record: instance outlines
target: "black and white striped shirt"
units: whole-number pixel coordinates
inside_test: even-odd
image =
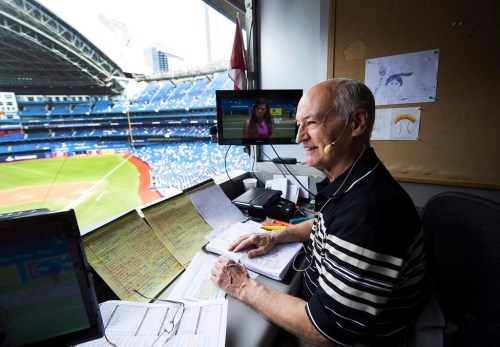
[[[306,310],[313,325],[326,337],[337,344],[349,346],[358,343],[376,346],[394,346],[403,342],[408,326],[418,313],[426,296],[424,281],[425,272],[424,241],[418,214],[409,196],[393,178],[376,156],[373,149],[369,149],[361,158],[350,173],[346,172],[331,183],[324,181],[319,184],[316,199],[318,213],[307,248],[307,257],[311,265],[305,272],[303,285],[304,295],[308,302]],[[334,195],[348,174],[347,179],[338,193]]]

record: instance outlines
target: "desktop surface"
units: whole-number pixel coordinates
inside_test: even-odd
[[[261,347],[272,346],[280,328],[274,324],[266,320],[250,307],[238,300],[230,296],[226,296],[228,303],[227,330],[225,347],[248,347],[259,346]],[[299,292],[302,282],[302,273],[290,268],[285,278],[281,281],[277,281],[262,275],[257,276],[256,280],[261,283],[269,287],[288,294],[295,295]],[[100,303],[109,300],[117,300],[118,298],[111,290],[101,278],[97,277],[96,282],[97,297]],[[178,278],[165,289],[157,298],[162,300],[167,299],[181,278],[182,274]],[[302,253],[296,260],[295,265],[298,268],[303,268],[304,258]]]

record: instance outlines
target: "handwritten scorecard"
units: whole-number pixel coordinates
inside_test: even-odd
[[[102,278],[120,299],[145,302],[149,301],[135,292],[136,291],[148,297],[155,297],[185,269],[164,245],[156,234],[137,212],[133,210],[83,236],[82,238],[88,261],[92,267]]]
[[[142,209],[144,217],[159,238],[167,248],[184,267],[192,260],[195,255],[207,242],[204,238],[212,229],[200,215],[194,205],[184,193]]]

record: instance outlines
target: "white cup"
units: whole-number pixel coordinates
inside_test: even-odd
[[[255,178],[248,178],[243,180],[243,183],[246,191],[250,190],[252,188],[257,187],[257,179]]]

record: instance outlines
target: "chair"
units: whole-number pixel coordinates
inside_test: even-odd
[[[426,238],[427,260],[431,283],[444,318],[443,343],[444,347],[455,346],[500,346],[500,203],[473,195],[456,192],[446,192],[435,195],[425,205],[422,219],[422,226]]]

